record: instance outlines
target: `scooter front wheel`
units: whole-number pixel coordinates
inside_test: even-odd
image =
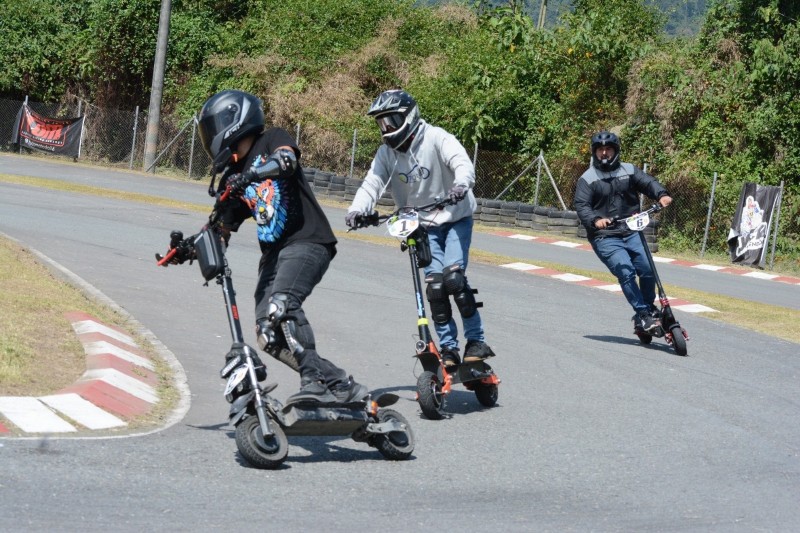
[[[236,427],[235,434],[235,439],[239,452],[248,463],[257,468],[264,469],[274,469],[280,466],[285,460],[288,454],[288,441],[285,434],[278,424],[272,421],[271,426],[273,434],[265,438],[257,416],[249,416]]]
[[[486,407],[492,407],[496,405],[499,394],[498,386],[495,384],[489,384],[481,383],[476,385],[474,390],[476,397],[480,404]]]
[[[372,443],[384,457],[390,460],[405,460],[409,458],[414,450],[415,442],[414,435],[408,422],[399,412],[391,409],[380,409],[377,414],[378,423],[391,422],[396,422],[402,429],[384,434],[374,435]]]
[[[686,341],[681,327],[675,324],[670,330],[672,337],[672,341],[671,343],[677,355],[682,356],[688,356],[688,351]]]
[[[430,371],[424,371],[419,377],[417,383],[417,388],[418,402],[423,413],[428,418],[434,420],[439,420],[444,418],[444,396],[441,383],[436,374]]]

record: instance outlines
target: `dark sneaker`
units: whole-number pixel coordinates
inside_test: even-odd
[[[307,382],[301,385],[300,391],[292,395],[286,400],[286,405],[305,401],[325,403],[332,403],[337,401],[337,399],[321,381],[315,381],[317,380]]]
[[[460,359],[459,352],[458,348],[450,347],[442,347],[440,350],[440,354],[443,362],[446,367],[455,366],[460,364]]]
[[[662,316],[661,310],[657,307],[655,305],[651,305],[650,308],[650,315],[657,320],[660,320]]]
[[[495,354],[485,342],[481,341],[469,340],[466,345],[465,350],[464,362],[477,362],[495,356]]]
[[[361,401],[369,395],[369,389],[365,386],[354,381],[352,376],[349,376],[347,380],[336,385],[330,389],[331,394],[333,395],[338,403],[347,403]]]
[[[640,329],[645,332],[652,333],[658,329],[659,325],[659,321],[648,312],[643,312],[633,316],[634,324],[636,329]]]

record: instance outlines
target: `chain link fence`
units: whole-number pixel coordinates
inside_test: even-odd
[[[525,229],[564,237],[583,238],[585,234],[572,207],[576,183],[589,164],[573,161],[548,161],[543,153],[536,156],[482,150],[476,145],[472,154],[476,169],[475,195],[480,200],[475,220],[484,225]],[[143,169],[147,114],[138,108],[129,110],[102,109],[72,97],[59,104],[27,103],[34,111],[48,117],[68,118],[86,114],[81,159],[98,164],[186,177],[195,181],[208,177],[211,160],[202,148],[192,118],[162,115],[158,136],[159,142],[154,169]],[[718,256],[727,254],[726,237],[736,206],[721,205],[711,199],[712,177],[707,180],[663,184],[674,192],[675,206],[656,215],[646,233],[654,251],[661,245],[672,250],[704,253],[707,249]],[[294,135],[303,150],[303,163],[306,174],[317,195],[348,202],[353,198],[379,145],[376,141],[362,140],[355,130],[349,147],[339,139],[325,138],[326,133],[314,128],[303,129],[300,125],[281,125]],[[11,144],[13,126],[22,101],[0,99],[0,151],[20,150],[19,146]],[[391,191],[387,189],[379,204],[392,206]],[[640,163],[639,165],[658,178],[658,173]],[[51,159],[53,154],[34,153]],[[643,206],[653,201],[642,198]],[[709,203],[714,206],[709,215]]]

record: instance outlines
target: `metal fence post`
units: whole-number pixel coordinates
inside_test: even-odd
[[[535,189],[534,200],[534,206],[536,207],[539,205],[538,200],[541,174],[543,157],[543,150],[540,149],[540,153],[537,159],[537,173]]]
[[[714,173],[711,192],[710,197],[706,223],[705,228],[704,236],[701,249],[700,256],[703,257],[706,249],[707,242],[710,225],[715,194],[715,188],[718,175],[716,171]]]
[[[133,129],[133,136],[130,159],[129,169],[132,169],[135,151],[138,120],[139,106],[137,105],[135,109],[135,113]]]
[[[190,152],[188,172],[188,176],[191,181],[192,178],[192,166],[193,162],[195,141],[196,133],[196,128],[197,122],[194,118],[192,121],[192,136],[190,148]]]
[[[777,207],[775,219],[775,231],[772,243],[771,255],[770,264],[770,270],[774,270],[774,260],[776,244],[778,238],[779,226],[780,209],[782,201],[782,197],[784,188],[784,182],[782,179],[781,182],[777,202]]]
[[[476,141],[475,143],[473,159],[473,166],[475,166],[477,161],[478,149],[478,142]]]
[[[300,143],[300,123],[298,123],[295,128],[296,132],[295,142],[299,145]]]
[[[357,129],[354,129],[353,136],[351,156],[349,178],[353,179],[354,162],[357,144]]]

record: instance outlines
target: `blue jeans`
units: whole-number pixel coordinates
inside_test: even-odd
[[[469,249],[471,242],[473,223],[473,217],[467,217],[453,223],[449,223],[438,226],[431,226],[427,228],[432,256],[432,263],[424,269],[426,276],[432,273],[441,273],[447,267],[456,264],[460,265],[465,274],[467,269]],[[434,323],[434,327],[442,347],[458,348],[458,329],[455,321],[452,317],[449,322],[442,324]],[[480,314],[477,310],[470,318],[461,318],[465,337],[468,341],[484,341],[484,332]]]
[[[597,255],[606,266],[617,278],[624,295],[636,313],[647,312],[655,299],[655,278],[647,258],[639,232],[635,232],[625,237],[606,237],[592,240],[591,245]],[[639,279],[637,285],[637,275]]]

